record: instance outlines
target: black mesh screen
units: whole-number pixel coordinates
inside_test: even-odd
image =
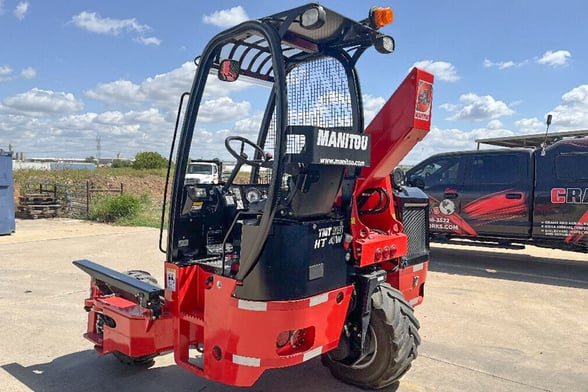
[[[289,107],[288,120],[288,125],[308,125],[326,128],[352,127],[352,114],[351,103],[347,80],[343,66],[336,60],[332,58],[323,58],[316,61],[302,64],[294,69],[289,73],[287,82]]]
[[[324,128],[351,128],[353,123],[351,101],[346,73],[340,62],[333,58],[323,58],[310,62],[301,64],[292,69],[287,78],[288,118],[288,125],[306,125]],[[287,138],[287,148],[288,152],[300,151],[306,141],[299,137]],[[273,149],[275,141],[275,115],[274,117],[264,146],[265,150]]]
[[[410,265],[412,261],[416,263],[422,261],[421,259],[428,254],[428,231],[427,224],[426,209],[421,207],[419,208],[405,207],[402,212],[402,217],[404,228],[404,232],[408,237],[408,253],[407,257]]]

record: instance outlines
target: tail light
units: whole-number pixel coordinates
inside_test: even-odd
[[[291,355],[296,353],[306,351],[311,348],[314,343],[315,337],[315,327],[308,327],[303,329],[287,330],[279,333],[276,339],[276,347],[278,355],[283,356]]]

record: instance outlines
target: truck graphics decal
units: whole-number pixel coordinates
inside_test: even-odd
[[[463,215],[468,219],[472,220],[481,225],[499,221],[503,221],[525,216],[527,213],[527,200],[524,193],[517,192],[510,189],[483,196],[465,205],[462,209]],[[460,235],[477,236],[477,231],[460,215],[455,212],[456,208],[454,203],[451,199],[446,199],[439,201],[430,196],[432,208],[430,215],[430,229],[437,232],[451,233]],[[515,193],[518,198],[510,198],[506,196]]]
[[[506,220],[526,216],[528,209],[526,196],[523,192],[519,192],[509,189],[484,196],[473,201],[465,205],[462,211],[470,217],[482,223],[486,223]],[[508,198],[509,193],[519,198]]]
[[[527,201],[523,193],[520,199],[511,199],[505,196],[509,194],[516,193],[511,190],[506,190],[481,197],[467,204],[462,209],[462,215],[456,213],[455,203],[449,199],[439,200],[433,197],[429,196],[431,202],[429,224],[431,232],[465,236],[478,236],[479,234],[468,221],[478,224],[484,224],[499,221],[505,221],[527,215]],[[588,209],[577,221],[547,220],[540,222],[540,230],[542,234],[549,237],[560,238],[566,243],[574,243],[579,244],[588,240]],[[578,195],[577,188],[552,188],[552,203],[558,203],[585,204]]]
[[[477,236],[477,233],[459,214],[455,213],[455,206],[452,200],[448,199],[441,200],[441,202],[433,197],[429,196],[431,202],[431,206],[429,222],[429,226],[432,231],[437,232],[451,233],[461,235]]]
[[[580,243],[583,239],[583,238],[588,236],[588,209],[578,221],[576,225],[572,229],[567,237],[563,240],[567,243]]]
[[[561,204],[565,203],[570,204],[588,204],[588,188],[552,188],[550,193],[551,197],[551,204]]]

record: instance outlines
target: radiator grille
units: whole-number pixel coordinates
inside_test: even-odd
[[[428,258],[429,251],[428,236],[427,208],[417,208],[409,207],[402,210],[402,217],[404,228],[404,232],[408,237],[408,248],[407,263],[408,265],[420,262]]]

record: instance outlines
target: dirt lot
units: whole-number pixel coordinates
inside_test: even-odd
[[[122,183],[124,192],[134,195],[138,197],[146,193],[153,201],[160,203],[163,199],[163,193],[165,186],[165,177],[146,174],[142,176],[127,176],[105,175],[89,177],[87,179],[81,178],[76,180],[69,178],[65,175],[61,177],[44,177],[40,175],[30,178],[23,179],[22,181],[32,185],[36,185],[41,183],[54,184],[69,184],[74,183],[85,184],[86,180],[90,181],[92,188],[103,189],[120,189]],[[19,203],[19,197],[24,192],[21,188],[18,182],[15,185],[14,196],[15,204]],[[49,172],[47,176],[51,174],[56,175],[55,173]]]
[[[425,303],[415,310],[421,322],[422,346],[413,367],[402,381],[399,391],[585,391],[588,384],[588,278],[588,256],[584,254],[536,249],[531,247],[523,251],[497,250],[435,245],[432,250]],[[161,355],[150,369],[136,369],[122,366],[113,357],[98,357],[81,335],[85,328],[85,313],[81,307],[88,292],[88,277],[71,264],[72,260],[87,258],[119,270],[138,268],[149,270],[156,276],[161,276],[163,255],[157,249],[159,233],[157,229],[116,227],[74,220],[55,219],[30,221],[17,220],[17,232],[0,238],[0,391],[34,391],[51,392],[116,390],[135,391],[239,391],[243,390],[205,381],[175,366],[171,354]],[[354,391],[358,389],[335,381],[316,358],[297,367],[268,371],[250,391]]]

